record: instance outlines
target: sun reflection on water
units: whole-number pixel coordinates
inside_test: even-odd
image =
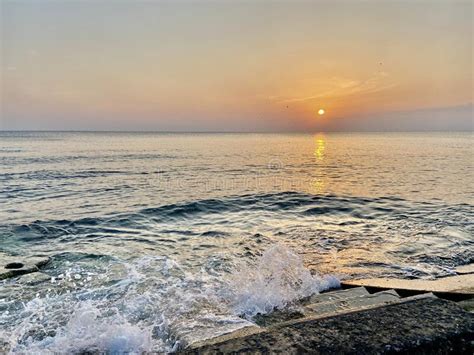
[[[316,173],[316,177],[312,180],[311,187],[314,193],[321,194],[325,192],[326,188],[326,178],[321,170],[321,166],[320,164],[324,162],[325,158],[326,150],[326,140],[324,134],[319,134],[315,136],[315,146],[314,155],[316,159],[317,167]]]
[[[325,180],[324,180],[320,178],[314,178],[311,185],[313,192],[313,193],[320,194],[324,193],[325,191]]]
[[[316,157],[318,161],[323,161],[325,157],[325,153],[326,145],[325,137],[322,135],[317,135],[315,141],[316,139],[316,148],[314,154]]]

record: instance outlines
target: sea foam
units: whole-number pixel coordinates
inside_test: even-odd
[[[100,277],[100,285],[94,283],[95,279],[83,285],[71,284],[80,274],[89,275],[78,266],[64,277],[50,283],[49,287],[57,288],[57,292],[37,296],[17,307],[16,314],[1,314],[0,319],[3,324],[15,321],[0,337],[0,345],[5,342],[12,353],[44,354],[96,352],[110,354],[153,352],[173,352],[193,343],[218,336],[253,324],[252,317],[259,313],[268,313],[275,309],[283,309],[300,299],[339,285],[339,281],[335,277],[314,275],[304,266],[302,258],[283,245],[279,244],[269,248],[255,259],[235,264],[236,256],[226,266],[224,259],[217,269],[203,268],[191,271],[172,258],[150,255],[117,264],[111,264],[105,274]],[[212,266],[215,260],[208,261]]]
[[[282,309],[293,302],[328,289],[339,287],[341,282],[335,277],[314,275],[304,266],[302,258],[283,245],[278,244],[269,248],[255,261],[237,265],[227,279],[228,292],[227,297],[234,312],[247,318],[251,318],[257,314],[265,314],[277,309]]]
[[[145,351],[151,351],[151,328],[147,329],[143,329],[135,325],[130,324],[125,318],[119,315],[115,315],[111,317],[102,317],[102,312],[98,309],[90,302],[85,302],[78,305],[78,309],[73,313],[68,323],[62,329],[61,327],[54,337],[47,337],[40,341],[36,341],[29,344],[29,340],[21,347],[31,353],[51,353],[55,354],[60,353],[103,352],[114,354],[139,354]]]

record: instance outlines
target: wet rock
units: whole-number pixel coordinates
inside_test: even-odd
[[[16,261],[13,257],[4,257],[2,261],[3,266],[0,270],[0,280],[2,280],[27,274],[33,273],[38,271],[50,261],[50,258],[36,257],[22,259],[18,258]]]
[[[24,285],[33,286],[44,283],[47,283],[51,281],[51,277],[48,275],[44,273],[40,272],[34,272],[32,273],[31,273],[20,276],[18,283]]]
[[[11,262],[13,263],[9,263],[5,265],[5,269],[20,269],[24,267],[24,264],[19,262]]]

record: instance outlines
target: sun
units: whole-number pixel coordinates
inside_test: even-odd
[[[318,115],[324,115],[325,114],[325,110],[321,108],[321,109],[318,110]]]

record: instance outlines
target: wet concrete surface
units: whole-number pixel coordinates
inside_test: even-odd
[[[185,353],[203,354],[250,353],[273,353],[296,354],[306,353],[321,354],[335,353],[340,354],[390,354],[395,353],[418,354],[474,354],[474,314],[467,312],[454,302],[435,298],[423,298],[408,302],[320,319],[301,319],[293,323],[270,327],[260,333],[230,339],[216,344],[203,344],[200,348],[184,350]]]
[[[450,293],[474,297],[474,274],[467,274],[463,275],[453,276],[432,280],[411,280],[387,278],[358,279],[354,280],[347,280],[340,283],[344,286],[358,287],[362,286],[372,288],[388,289],[403,290],[423,292],[444,293]]]

